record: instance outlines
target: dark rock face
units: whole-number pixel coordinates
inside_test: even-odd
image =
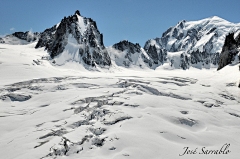
[[[157,49],[155,45],[152,46],[151,44],[150,46],[147,50],[146,48],[145,50],[151,59],[153,60],[154,64],[163,64],[167,59],[167,50],[165,49]]]
[[[40,33],[40,37],[38,42],[36,46],[34,47],[36,48],[45,47],[47,51],[48,50],[49,50],[53,42],[57,26],[58,25],[54,25],[54,26],[50,28],[45,30],[44,32]]]
[[[240,46],[240,33],[239,33],[235,40],[236,40],[237,46]]]
[[[219,65],[217,70],[219,70],[223,68],[225,66],[232,63],[232,61],[234,61],[235,56],[239,53],[239,49],[238,49],[240,46],[240,34],[238,35],[236,39],[234,39],[234,33],[231,33],[227,35],[225,40],[224,45],[222,49],[221,55],[220,56]],[[238,57],[239,59],[240,61],[240,56]]]
[[[140,52],[141,47],[138,43],[134,44],[125,40],[122,41],[113,45],[113,49],[114,48],[121,51],[128,50],[128,52],[133,54],[137,52],[137,53],[141,53]]]
[[[147,58],[142,51],[142,50],[141,46],[137,43],[136,44],[129,42],[125,40],[118,42],[111,47],[119,51],[124,52],[124,59],[121,59],[122,60],[125,67],[129,67],[132,63],[139,63],[137,62],[140,58],[144,62],[149,66],[151,67],[153,62],[152,61],[152,60]],[[115,59],[115,61],[118,61],[119,59]],[[141,64],[139,64],[140,66],[141,68]],[[133,57],[134,56],[136,57]]]
[[[54,58],[59,55],[64,51],[65,47],[68,43],[68,40],[70,33],[76,41],[79,46],[79,53],[81,57],[85,64],[93,66],[99,65],[102,66],[111,66],[111,61],[103,43],[103,35],[99,33],[95,20],[94,22],[91,18],[87,18],[80,16],[80,12],[77,10],[74,15],[68,17],[64,17],[58,26],[56,25],[49,29],[46,29],[40,36],[39,42],[37,43],[36,48],[45,47],[50,54],[51,58]]]
[[[77,15],[81,16],[80,11],[78,10],[74,13]]]
[[[159,62],[163,64],[167,59],[167,50],[165,49],[160,49],[158,53],[158,58]]]
[[[150,45],[149,49],[148,50],[148,54],[153,60],[155,64],[158,64],[158,59],[159,59],[156,47],[154,46],[156,45],[152,46]]]
[[[180,57],[180,67],[185,70],[189,68],[189,61],[190,61],[187,55],[181,54]]]
[[[6,35],[5,38],[10,38],[15,37],[19,39],[24,40],[27,42],[32,42],[37,40],[38,38],[39,40],[40,34],[41,33],[35,32],[36,33],[32,33],[28,31],[26,32],[16,32],[10,35]],[[5,42],[4,38],[0,38],[0,43],[5,43]]]
[[[211,63],[215,65],[217,65],[219,61],[219,53],[214,53],[216,54],[205,52],[206,51],[202,52],[201,52],[198,50],[194,51],[191,51],[190,54],[190,60],[191,64],[196,64],[201,62],[203,64],[207,65]]]
[[[6,42],[2,39],[4,38],[0,38],[0,43],[4,43]]]
[[[12,34],[14,36],[20,39],[25,40],[28,42],[37,40],[39,37],[39,33],[35,32],[36,33],[32,33],[28,31],[26,32],[16,32]]]

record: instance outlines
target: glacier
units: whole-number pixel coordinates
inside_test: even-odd
[[[124,40],[105,48],[103,42],[103,36],[98,29],[95,21],[90,18],[83,17],[77,10],[73,15],[64,18],[57,24],[40,33],[20,32],[9,35],[0,39],[0,136],[0,146],[1,158],[8,159],[30,159],[92,158],[107,159],[105,158],[120,159],[131,158],[135,159],[156,158],[163,158],[174,159],[179,157],[200,159],[205,158],[218,159],[239,157],[240,110],[239,106],[240,100],[240,67],[239,63],[240,39],[239,24],[234,24],[215,16],[197,21],[181,21],[175,26],[170,28],[159,38],[148,40],[143,48],[138,43],[134,43]],[[186,148],[191,151],[184,154]],[[223,147],[227,149],[222,152]]]

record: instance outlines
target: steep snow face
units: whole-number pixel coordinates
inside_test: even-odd
[[[54,59],[55,63],[59,65],[62,65],[69,61],[73,61],[80,62],[79,60],[82,58],[80,58],[79,49],[79,44],[78,44],[76,39],[74,38],[72,34],[69,34],[67,40],[68,40],[64,50],[61,54],[57,55]]]
[[[79,30],[82,34],[83,35],[87,29],[87,25],[84,21],[84,18],[77,14],[76,15],[78,20],[77,23],[79,27],[78,28]]]
[[[240,28],[235,32],[234,37],[234,39],[237,40],[237,38],[240,38]]]
[[[217,65],[219,61],[219,55],[221,52],[225,39],[226,35],[231,32],[239,32],[240,24],[231,23],[227,21],[216,16],[198,21],[184,21],[186,20],[181,21],[175,26],[170,28],[165,32],[163,34],[161,38],[151,39],[146,42],[144,48],[147,52],[151,46],[155,46],[157,50],[165,49],[169,52],[182,52],[182,56],[188,56],[189,65],[195,66],[202,62],[203,66],[200,67],[204,67],[210,63],[214,65]]]
[[[36,48],[43,47],[47,49],[50,54],[51,58],[59,58],[55,62],[57,61],[63,64],[63,60],[59,60],[66,56],[68,57],[65,61],[72,59],[79,62],[83,61],[86,65],[95,66],[97,65],[102,66],[111,66],[111,61],[103,43],[103,35],[99,32],[95,21],[90,18],[86,18],[81,16],[79,11],[75,11],[77,12],[73,15],[68,17],[61,20],[60,24],[56,25],[53,27],[45,31],[45,33],[41,34],[40,40],[36,46]],[[74,40],[74,46],[72,44]],[[74,52],[70,51],[74,50]]]
[[[108,52],[113,63],[114,63],[118,66],[120,66],[128,68],[136,67],[141,68],[150,68],[154,67],[154,65],[153,61],[148,55],[145,51],[138,43],[136,44],[134,44],[125,40],[111,46],[107,48]]]

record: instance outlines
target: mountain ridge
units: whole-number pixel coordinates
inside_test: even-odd
[[[224,41],[226,35],[231,32],[236,32],[240,28],[239,24],[232,23],[225,20],[216,16],[212,16],[214,17],[206,18],[201,20],[195,21],[189,21],[183,20],[178,22],[175,26],[171,27],[163,33],[161,38],[149,39],[145,44],[144,49],[147,51],[149,47],[154,45],[157,49],[157,50],[162,49],[166,49],[169,53],[174,52],[179,52],[183,51],[185,52],[179,55],[185,58],[185,63],[183,68],[182,62],[180,62],[181,68],[185,69],[191,66],[199,68],[204,68],[215,67],[219,63],[219,59],[222,48]]]
[[[163,33],[161,38],[158,37],[154,39],[147,40],[143,48],[138,43],[134,44],[127,41],[121,41],[108,47],[105,47],[103,41],[103,36],[98,30],[96,22],[89,18],[81,16],[80,11],[77,10],[73,15],[63,18],[61,22],[46,30],[40,33],[31,33],[32,39],[27,38],[29,33],[17,32],[7,37],[10,38],[18,38],[22,41],[16,44],[27,44],[30,42],[38,40],[35,49],[43,47],[47,50],[54,64],[60,65],[64,64],[68,61],[73,61],[81,63],[84,65],[96,67],[98,65],[101,67],[110,66],[113,61],[119,66],[128,68],[132,66],[137,66],[141,68],[147,67],[153,69],[162,65],[168,65],[173,68],[178,69],[188,69],[189,67],[204,68],[218,67],[221,53],[225,38],[229,33],[234,32],[234,36],[240,35],[240,23],[235,24],[216,16],[194,21],[181,20],[176,25],[169,28]],[[0,42],[5,42],[3,37]]]

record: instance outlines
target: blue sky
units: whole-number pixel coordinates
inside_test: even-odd
[[[81,15],[96,20],[99,31],[103,34],[105,46],[109,46],[122,40],[127,40],[135,43],[139,43],[142,47],[147,40],[152,38],[161,37],[162,33],[172,26],[176,25],[178,21],[185,20],[191,21],[198,20],[214,16],[218,16],[231,22],[236,23],[240,23],[240,0],[161,0],[50,0],[23,0],[19,1],[11,0],[1,0],[0,9],[0,35],[10,34],[17,31],[26,31],[31,30],[34,32],[40,32],[60,22],[62,18],[73,14],[76,10],[80,11]]]

